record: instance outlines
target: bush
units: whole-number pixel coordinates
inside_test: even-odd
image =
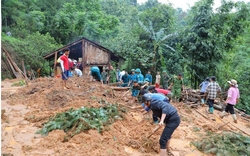
[[[221,134],[211,133],[207,134],[207,136],[206,137],[201,139],[200,141],[192,142],[190,143],[197,147],[197,149],[205,153],[215,154],[217,156],[223,156],[227,155],[227,156],[246,155],[250,155],[250,137],[244,136],[242,134],[238,133],[229,133],[225,132]]]
[[[75,110],[71,108],[70,110],[63,113],[59,113],[54,116],[54,117],[50,118],[48,122],[46,123],[45,124],[43,129],[37,131],[37,133],[44,135],[45,134],[46,135],[51,131],[57,129],[62,130],[68,134],[72,136],[76,135],[82,131],[92,129],[96,129],[99,131],[97,132],[102,132],[106,126],[112,123],[116,120],[118,119],[122,119],[122,116],[116,105],[108,104],[107,105],[106,102],[104,107],[97,108],[93,108],[83,107]]]

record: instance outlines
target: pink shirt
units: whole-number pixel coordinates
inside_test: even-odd
[[[228,91],[228,97],[230,97],[230,98],[227,103],[234,105],[236,104],[236,99],[240,97],[239,91],[237,87],[230,87]]]

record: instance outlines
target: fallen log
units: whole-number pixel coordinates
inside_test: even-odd
[[[129,87],[110,87],[114,90],[129,90],[131,88]]]
[[[218,131],[219,130],[223,127],[230,123],[231,122],[226,122],[228,123],[225,123],[222,125],[218,127]]]
[[[113,83],[107,84],[110,86],[116,86],[122,84],[121,82],[115,82],[117,83]]]

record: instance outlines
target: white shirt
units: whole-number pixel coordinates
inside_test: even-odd
[[[156,83],[159,84],[160,84],[161,75],[160,77],[160,75],[156,75]]]
[[[119,76],[120,78],[120,80],[125,73],[125,71],[121,71],[123,72],[120,72]]]
[[[80,78],[82,75],[82,71],[81,70],[76,68],[75,71],[75,72]]]

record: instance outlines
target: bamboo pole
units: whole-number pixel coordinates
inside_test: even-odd
[[[22,59],[22,63],[24,74],[25,80],[26,82],[27,87],[28,85],[28,79],[26,73],[24,62]]]

